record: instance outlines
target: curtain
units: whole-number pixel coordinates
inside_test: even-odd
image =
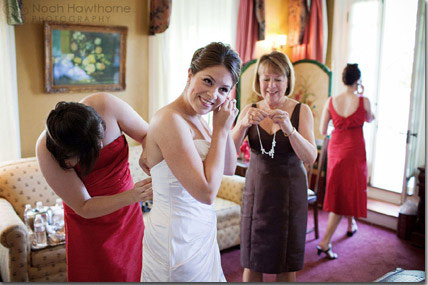
[[[156,111],[169,102],[167,90],[168,86],[167,84],[167,80],[164,80],[164,75],[168,69],[169,60],[164,59],[166,52],[166,33],[161,33],[153,36],[149,36],[149,56],[148,69],[149,78],[148,82],[149,92],[149,118],[152,118]]]
[[[316,60],[322,63],[325,63],[325,59],[326,51],[324,45],[328,45],[326,41],[325,36],[327,32],[326,17],[326,12],[322,10],[326,8],[325,0],[312,0],[310,8],[310,14],[308,22],[306,26],[302,44],[297,46],[293,47],[293,53],[292,60],[293,62],[298,60],[305,59],[309,59]]]
[[[254,0],[255,2],[255,10],[256,18],[258,25],[258,40],[264,40],[265,38],[265,0]]]
[[[172,0],[150,0],[150,16],[149,31],[149,35],[153,35],[163,33],[167,29],[169,25],[172,6]]]
[[[255,45],[258,39],[259,33],[258,23],[256,18],[255,11],[254,0],[239,0],[239,7],[237,28],[236,49],[240,56],[242,63],[243,64],[253,59],[254,49],[255,51]]]
[[[208,44],[215,41],[219,41],[229,45],[235,49],[236,31],[236,20],[238,13],[238,2],[227,0],[184,0],[175,2],[172,6],[169,28],[161,34],[157,34],[153,36],[149,36],[149,117],[151,118],[157,110],[176,99],[183,91],[186,85],[187,79],[187,72],[190,65],[191,59],[195,50]]]
[[[288,32],[287,43],[290,47],[302,44],[303,39],[307,22],[308,22],[308,9],[306,0],[289,0],[288,9],[289,9],[288,18]]]
[[[13,160],[20,157],[20,142],[19,123],[18,110],[17,87],[16,65],[14,27],[7,25],[7,18],[5,14],[6,8],[6,1],[1,1],[0,18],[0,84],[1,88],[0,103],[0,132],[1,136],[0,141],[0,161]]]
[[[7,23],[10,25],[18,25],[23,24],[22,9],[22,0],[7,0]]]
[[[425,141],[426,137],[425,128],[426,117],[425,106],[425,84],[426,80],[425,65],[426,60],[425,53],[426,32],[425,27],[425,1],[419,0],[417,27],[416,31],[414,61],[412,84],[411,90],[413,99],[410,105],[411,110],[410,113],[409,130],[410,134],[416,134],[416,136],[410,135],[408,137],[408,158],[406,170],[406,178],[409,178],[413,175],[417,175],[418,172],[417,167],[426,166],[426,160],[425,149],[426,145]]]

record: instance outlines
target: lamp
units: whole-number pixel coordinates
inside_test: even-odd
[[[253,58],[258,58],[264,54],[268,53],[274,50],[277,50],[285,46],[287,41],[287,35],[279,34],[270,34],[268,35],[267,35],[265,40],[261,41],[257,41],[255,47],[254,54]]]
[[[278,50],[278,48],[281,48],[286,45],[287,39],[287,35],[276,34],[272,34],[267,36],[267,39],[270,43],[271,41],[272,50]]]

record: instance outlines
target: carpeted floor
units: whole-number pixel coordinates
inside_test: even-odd
[[[340,257],[335,260],[330,260],[316,254],[316,246],[319,241],[314,239],[314,232],[307,235],[304,269],[297,273],[297,282],[370,282],[397,268],[408,270],[425,270],[425,250],[414,246],[408,242],[398,238],[394,231],[362,222],[357,221],[359,228],[353,237],[346,237],[347,223],[346,219],[342,219],[332,240],[333,249]],[[243,269],[240,265],[240,255],[239,246],[221,252],[222,265],[225,276],[228,282],[242,282],[242,275]],[[320,211],[319,219],[320,231],[320,239],[326,230],[328,213]],[[264,280],[270,282],[274,281],[274,275],[265,275]],[[313,226],[312,211],[309,215],[308,225]]]

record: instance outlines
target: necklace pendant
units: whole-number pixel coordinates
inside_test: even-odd
[[[269,155],[269,157],[274,158],[274,150],[276,143],[276,139],[275,141],[276,135],[276,133],[274,133],[272,142],[272,146],[269,152],[266,151],[263,147],[258,126],[257,124],[257,129],[259,140],[261,153],[264,154]]]

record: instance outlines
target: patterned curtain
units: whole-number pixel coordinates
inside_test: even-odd
[[[325,62],[325,51],[324,47],[327,43],[325,39],[326,34],[327,30],[324,17],[325,11],[322,10],[326,8],[325,0],[312,0],[310,8],[310,15],[309,20],[306,26],[305,31],[302,42],[302,44],[293,47],[293,52],[292,61],[294,62],[298,60],[305,59],[309,59],[316,60],[324,64]]]
[[[172,3],[172,0],[150,0],[150,16],[149,35],[153,35],[162,33],[168,28],[170,20]]]
[[[243,64],[253,59],[253,55],[256,43],[261,36],[264,40],[264,30],[265,26],[264,21],[264,0],[240,0],[239,5],[238,19],[237,26],[237,32],[236,49],[240,56],[242,63]]]
[[[289,0],[288,27],[289,31],[288,32],[288,37],[287,41],[289,46],[294,46],[302,44],[303,39],[308,18],[308,9],[306,0]]]
[[[0,162],[14,160],[21,157],[21,143],[20,138],[19,115],[18,101],[17,80],[16,64],[15,27],[8,24],[7,8],[8,2],[6,1],[0,1],[0,84],[1,88],[0,99],[0,132],[1,136],[0,143]]]
[[[264,40],[265,38],[265,0],[254,0],[255,9],[256,17],[258,24],[258,40]]]
[[[8,25],[18,25],[23,24],[22,9],[22,0],[7,0],[7,21]]]

